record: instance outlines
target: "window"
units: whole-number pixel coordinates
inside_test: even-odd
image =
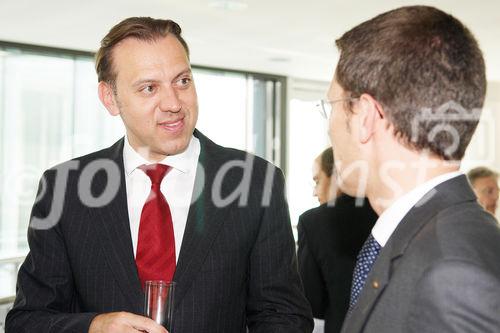
[[[2,53],[3,70],[1,79],[3,83],[1,108],[3,112],[0,125],[1,147],[0,173],[2,174],[0,224],[0,252],[3,257],[19,257],[27,252],[26,232],[31,208],[36,192],[38,180],[44,169],[77,155],[111,143],[122,135],[122,128],[111,130],[115,119],[102,119],[106,114],[98,105],[95,74],[91,75],[89,71],[92,67],[90,57],[66,56],[57,56],[24,51],[6,47]]]
[[[284,113],[282,99],[284,88],[284,78],[264,75],[216,70],[195,67],[193,71],[200,107],[197,128],[208,135],[216,143],[248,151],[280,165],[281,153],[279,143],[281,139],[281,118]]]
[[[317,101],[325,96],[328,87],[328,83],[300,80],[291,80],[290,85],[289,103],[287,125],[287,192],[292,225],[295,227],[301,214],[307,210],[320,205],[313,195],[312,164],[315,158],[326,148],[330,145],[328,135],[328,125],[326,120],[321,116],[316,107]],[[298,236],[294,227],[295,238]]]
[[[13,295],[17,270],[28,250],[26,236],[30,213],[41,174],[46,169],[68,159],[110,146],[124,134],[124,128],[119,118],[110,116],[100,102],[97,95],[97,82],[92,54],[88,53],[44,48],[0,42],[0,285],[0,298]],[[281,156],[279,148],[280,125],[285,85],[285,78],[266,75],[204,68],[194,66],[193,70],[199,98],[199,113],[198,128],[217,143],[226,146],[251,151],[260,156],[279,163]]]

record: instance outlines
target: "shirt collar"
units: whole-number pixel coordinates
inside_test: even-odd
[[[189,172],[193,165],[193,159],[198,159],[200,149],[200,145],[199,141],[196,137],[192,136],[186,150],[179,154],[167,156],[161,161],[157,163],[168,165],[177,170],[183,173]],[[152,163],[144,158],[131,147],[127,136],[125,136],[123,154],[124,166],[125,172],[127,176],[131,175],[138,167],[145,164],[148,165]]]
[[[424,197],[424,195],[438,185],[463,173],[456,171],[440,175],[429,180],[415,188],[398,199],[387,209],[380,215],[372,230],[372,235],[383,248],[396,228],[405,216],[420,199]]]

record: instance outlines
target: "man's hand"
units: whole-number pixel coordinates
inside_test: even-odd
[[[139,332],[158,333],[169,333],[166,329],[149,318],[126,312],[116,312],[112,313],[101,314],[95,317],[91,323],[88,333],[135,333]]]

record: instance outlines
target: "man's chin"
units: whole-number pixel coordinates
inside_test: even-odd
[[[167,143],[163,145],[162,146],[160,150],[163,154],[163,155],[168,156],[180,154],[187,150],[190,140],[190,138],[183,138],[181,139],[177,139]]]

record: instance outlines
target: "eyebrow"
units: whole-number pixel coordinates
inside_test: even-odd
[[[141,86],[142,84],[147,83],[158,83],[159,81],[160,80],[152,79],[144,79],[134,82],[132,86],[135,87]]]
[[[175,81],[180,78],[180,77],[185,75],[187,74],[191,75],[192,73],[192,72],[191,68],[188,68],[186,69],[181,72],[175,77],[174,77],[173,81]]]
[[[145,78],[147,79],[142,79],[133,83],[132,87],[137,87],[145,83],[158,83],[161,81],[156,79],[151,79]],[[184,75],[188,74],[192,76],[192,72],[191,68],[187,68],[176,75],[172,81],[175,81]]]

